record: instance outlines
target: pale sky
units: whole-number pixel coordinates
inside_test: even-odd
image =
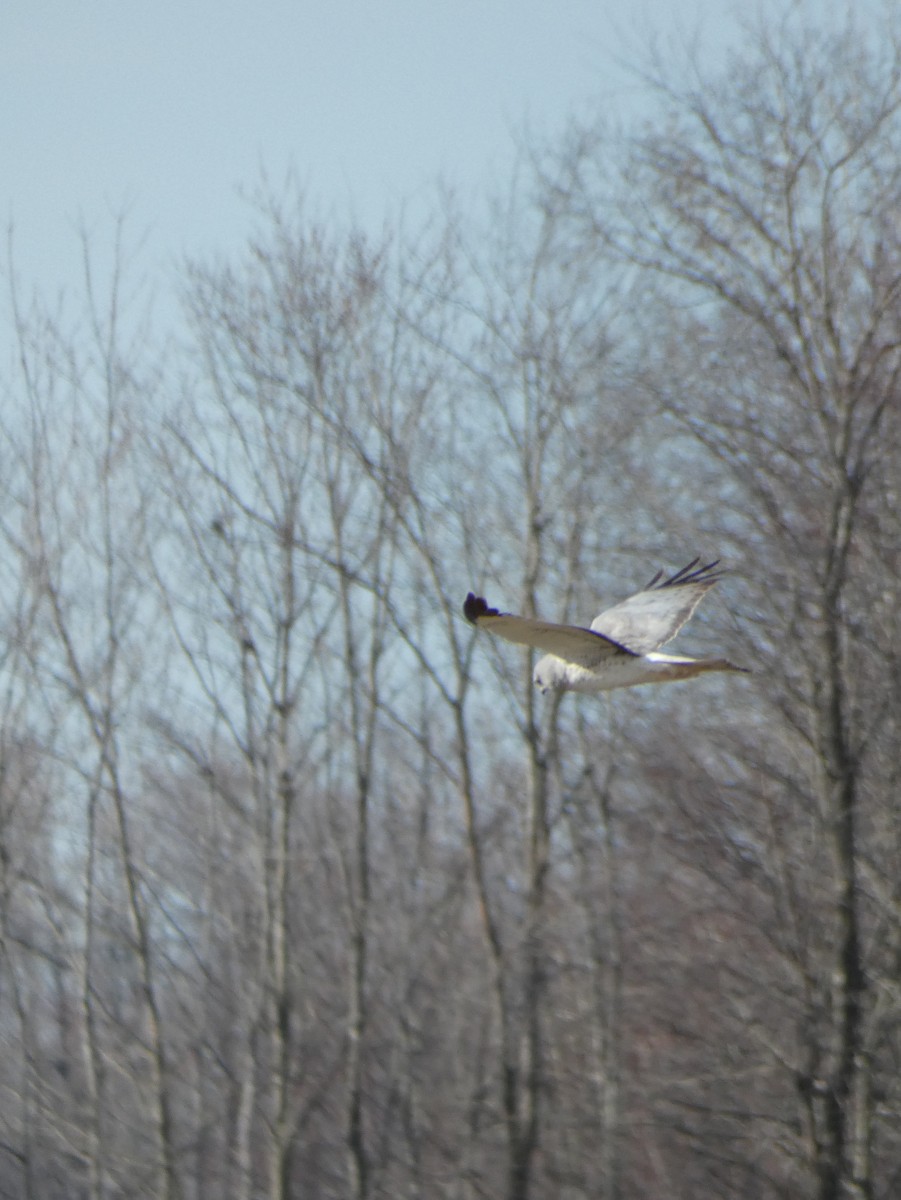
[[[734,28],[725,0],[481,0],[63,0],[6,0],[0,20],[0,201],[5,222],[13,225],[19,279],[54,291],[68,280],[79,258],[75,230],[80,222],[103,237],[116,213],[128,208],[132,229],[149,233],[149,253],[154,260],[235,248],[247,237],[251,215],[240,190],[251,190],[263,171],[280,181],[290,169],[303,184],[320,214],[335,211],[375,224],[400,204],[426,200],[439,174],[467,200],[501,179],[516,136],[526,124],[543,134],[562,128],[567,116],[602,104],[616,116],[632,107],[637,89],[616,60],[633,58],[654,32],[665,43],[700,26],[706,42],[717,47]]]

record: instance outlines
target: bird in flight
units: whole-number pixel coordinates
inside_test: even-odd
[[[706,593],[716,584],[722,573],[716,570],[719,560],[700,566],[698,557],[667,580],[660,570],[643,590],[595,617],[589,628],[558,624],[501,612],[489,606],[485,599],[469,593],[462,609],[469,623],[514,643],[545,651],[533,671],[533,682],[544,693],[555,690],[593,693],[647,683],[661,683],[686,679],[708,672],[747,672],[724,658],[695,658],[661,653],[659,648],[669,642],[687,622]]]

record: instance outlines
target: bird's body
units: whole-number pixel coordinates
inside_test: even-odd
[[[590,694],[643,684],[671,682],[689,678],[710,671],[742,671],[746,669],[735,666],[723,659],[696,659],[652,652],[646,655],[629,658],[613,657],[597,668],[592,669],[566,663],[552,655],[544,656],[535,667],[533,682],[543,692],[554,690],[566,690]]]
[[[699,568],[697,559],[665,581],[659,571],[644,590],[597,616],[589,628],[558,624],[502,613],[489,607],[486,601],[470,592],[464,605],[464,615],[473,624],[512,642],[547,651],[534,667],[533,680],[542,691],[565,690],[592,693],[647,683],[660,683],[690,678],[702,673],[721,671],[742,672],[746,670],[722,658],[697,659],[661,653],[659,648],[671,640],[690,617],[705,594],[720,578],[715,561]]]

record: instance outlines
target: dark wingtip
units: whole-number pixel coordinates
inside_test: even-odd
[[[659,582],[664,574],[663,570],[658,570],[649,582],[645,586],[643,590],[652,590]]]
[[[469,592],[463,605],[463,609],[464,615],[471,624],[475,625],[480,617],[489,616],[496,616],[500,615],[498,610],[490,608],[484,598],[476,596],[473,592]]]
[[[662,582],[657,582],[663,572],[659,572],[651,586],[656,586],[660,588],[683,585],[693,583],[707,583],[712,584],[719,580],[724,574],[724,570],[716,570],[720,561],[719,559],[698,567],[701,558],[697,557],[670,577]]]

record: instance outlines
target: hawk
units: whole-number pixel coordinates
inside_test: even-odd
[[[648,683],[661,683],[686,679],[708,672],[747,672],[724,658],[697,658],[661,653],[659,648],[671,640],[688,620],[705,595],[723,575],[717,568],[719,559],[700,567],[698,557],[668,579],[659,571],[644,589],[595,617],[589,628],[558,624],[501,612],[489,606],[485,599],[469,593],[462,609],[469,623],[514,643],[545,651],[533,671],[533,682],[544,693],[555,690],[593,693]]]

